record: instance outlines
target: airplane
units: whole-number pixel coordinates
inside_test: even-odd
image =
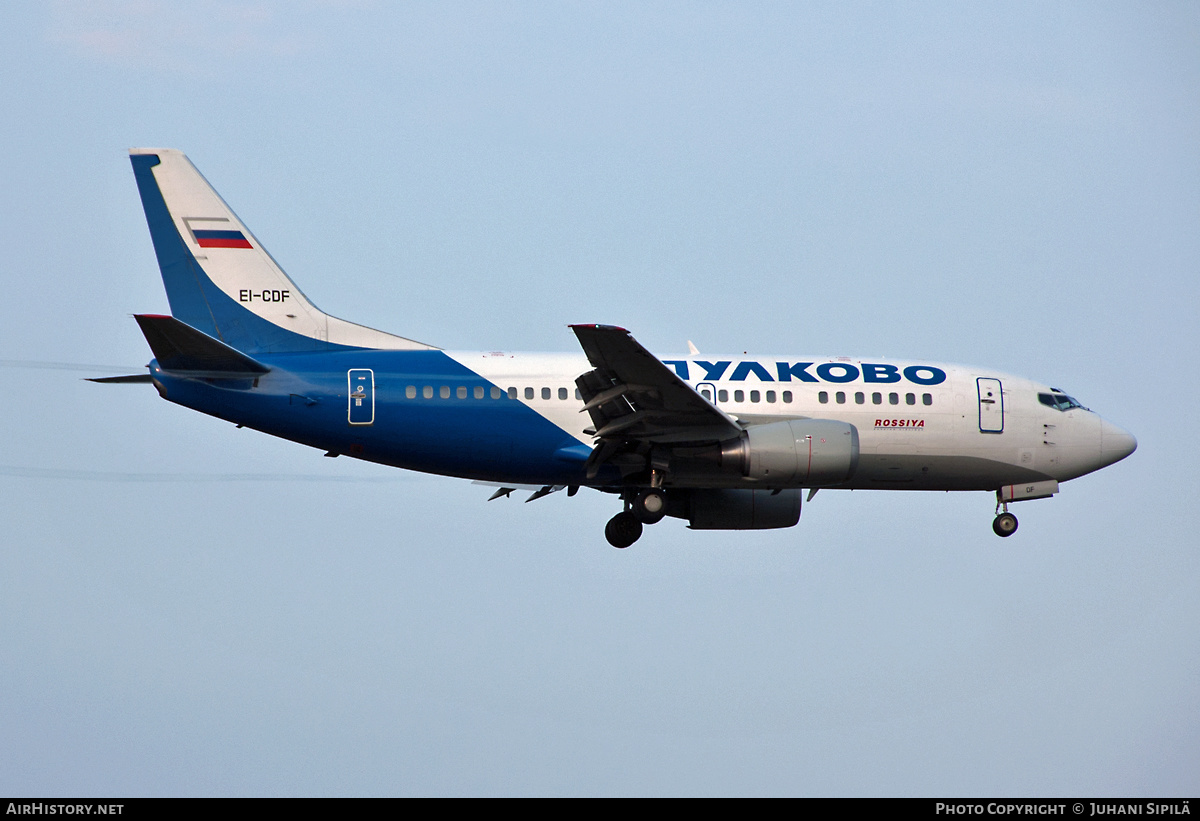
[[[1067,481],[1116,463],[1136,450],[1136,438],[1056,387],[984,369],[928,362],[809,356],[704,356],[689,342],[689,354],[666,359],[653,356],[624,328],[601,324],[570,324],[582,351],[560,354],[446,350],[342,320],[322,312],[303,294],[184,154],[174,149],[131,149],[130,158],[172,314],[134,316],[153,354],[147,373],[94,379],[99,382],[149,382],[170,402],[323,451],[415,471],[465,478],[497,488],[492,500],[527,488],[530,502],[555,492],[589,487],[616,496],[622,508],[605,526],[608,543],[625,549],[665,516],[685,519],[693,530],[790,528],[819,489],[861,489],[995,492],[993,531],[1007,538],[1019,527],[1009,503],[1051,497]]]

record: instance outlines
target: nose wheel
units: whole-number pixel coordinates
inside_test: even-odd
[[[1008,511],[1008,503],[1003,500],[999,491],[997,493],[997,515],[992,523],[993,530],[999,537],[1007,537],[1015,533],[1018,527],[1018,521],[1016,517]]]
[[[992,527],[994,532],[1001,537],[1007,537],[1015,533],[1018,527],[1018,520],[1014,515],[1006,511],[995,517]]]

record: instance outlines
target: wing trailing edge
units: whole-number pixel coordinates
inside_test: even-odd
[[[592,419],[597,438],[666,443],[721,441],[739,436],[743,430],[734,419],[705,399],[635,340],[627,330],[613,325],[570,325],[593,369],[575,381],[585,402],[584,409]]]

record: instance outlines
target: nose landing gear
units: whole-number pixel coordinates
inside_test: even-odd
[[[1015,533],[1018,527],[1018,522],[1017,517],[1008,511],[1008,502],[1000,501],[998,492],[997,511],[998,515],[994,519],[992,527],[994,532],[1001,537],[1007,537]],[[1002,508],[1004,512],[999,512]]]
[[[998,536],[1007,537],[1013,534],[1018,529],[1018,521],[1014,514],[1005,512],[995,517],[992,527],[994,531]]]

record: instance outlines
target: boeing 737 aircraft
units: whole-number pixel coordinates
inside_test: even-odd
[[[626,548],[666,515],[686,519],[693,529],[787,528],[799,522],[803,490],[852,489],[991,491],[997,495],[993,531],[1007,537],[1018,528],[1008,503],[1053,496],[1061,483],[1113,464],[1135,451],[1135,438],[1056,388],[1000,373],[921,361],[879,361],[811,356],[681,356],[660,361],[620,327],[596,324],[572,325],[582,351],[571,354],[448,351],[334,318],[314,307],[181,151],[134,148],[131,161],[172,314],[135,316],[153,354],[148,373],[94,381],[152,383],[165,400],[324,451],[407,469],[465,478],[498,487],[492,499],[526,488],[532,500],[563,489],[573,496],[582,485],[616,496],[622,508],[608,523],[605,534],[612,546]]]

